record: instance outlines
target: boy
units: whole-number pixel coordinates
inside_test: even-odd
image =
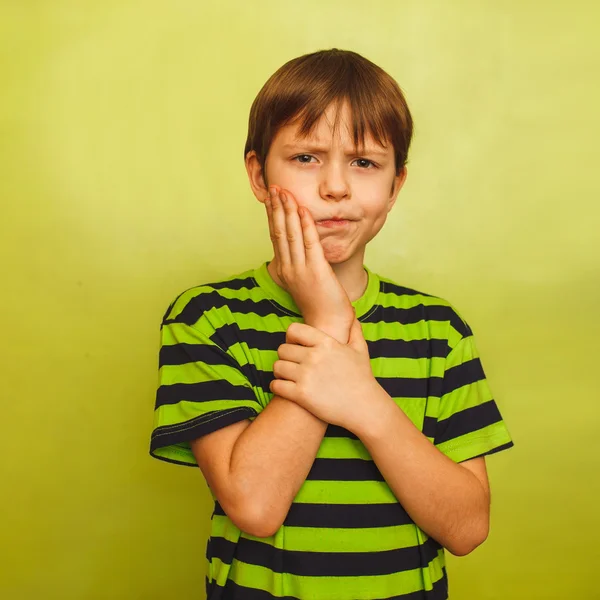
[[[399,86],[386,72],[354,52],[332,49],[302,56],[286,63],[267,81],[252,105],[244,160],[252,189],[259,202],[264,200],[274,252],[273,260],[222,281],[201,285],[181,293],[167,310],[161,326],[160,378],[150,452],[155,458],[201,468],[215,502],[207,548],[207,599],[448,599],[444,547],[456,555],[465,555],[487,539],[490,497],[484,457],[514,445],[486,381],[470,328],[448,301],[398,285],[363,265],[366,244],[380,231],[404,181],[413,121]]]

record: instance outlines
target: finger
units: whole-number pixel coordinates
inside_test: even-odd
[[[285,216],[278,190],[274,185],[269,189],[272,190],[271,197],[273,228],[274,243],[277,247],[279,254],[279,259],[278,263],[282,269],[287,268],[291,265],[290,253],[288,244],[285,220]]]
[[[296,363],[284,361],[285,360],[276,360],[273,365],[273,372],[274,376],[278,379],[283,379],[296,382],[299,374],[300,365]]]
[[[315,346],[321,341],[329,336],[320,330],[303,323],[295,322],[288,326],[286,333],[286,342],[293,344],[300,344],[307,347]]]
[[[281,379],[273,379],[270,384],[269,389],[273,394],[281,397],[288,400],[293,401],[296,396],[296,383],[287,380]]]
[[[355,317],[351,327],[350,332],[348,343],[349,345],[366,346],[366,341],[363,334],[362,330],[362,326],[359,320]]]
[[[321,264],[326,260],[321,242],[314,220],[308,208],[302,207],[300,218],[303,235],[306,264],[311,266]]]
[[[275,258],[276,264],[279,264],[279,253],[275,239],[274,234],[273,223],[272,204],[270,194],[268,194],[265,200],[265,205],[267,213],[269,231],[269,235],[272,242]]]
[[[289,362],[300,363],[305,359],[306,355],[306,347],[296,344],[290,344],[286,343],[279,346],[277,352],[279,359],[284,360]]]
[[[290,255],[291,264],[295,266],[305,266],[306,262],[305,250],[302,227],[298,210],[298,205],[291,192],[285,190],[281,190],[280,197],[284,208],[287,237]]]

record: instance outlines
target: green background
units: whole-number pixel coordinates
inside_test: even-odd
[[[381,275],[452,301],[473,327],[490,383],[517,446],[487,460],[492,488],[492,527],[487,542],[465,558],[448,555],[451,600],[600,599],[596,578],[600,449],[598,394],[600,263],[598,156],[600,89],[597,31],[600,9],[596,2],[469,1],[303,2],[102,1],[0,1],[0,221],[2,345],[0,350],[2,410],[0,596],[9,599],[188,599],[204,597],[204,555],[211,509],[209,492],[199,471],[160,463],[147,455],[156,384],[159,322],[169,302],[183,289],[251,268],[272,256],[264,208],[252,197],[242,159],[250,104],[267,78],[284,62],[303,53],[333,47],[356,50],[388,71],[403,87],[416,123],[406,183],[383,230],[367,249],[366,264]]]

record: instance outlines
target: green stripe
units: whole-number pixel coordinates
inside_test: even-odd
[[[244,307],[248,312],[235,312],[235,320],[241,330],[250,329],[262,332],[279,333],[286,330],[289,325],[294,322],[300,322],[301,318],[275,314],[274,312],[264,316],[259,316],[254,312],[252,312],[253,307],[250,303]]]
[[[493,399],[493,395],[486,379],[462,386],[444,395],[441,401],[438,419],[442,420],[459,413],[469,408],[476,406]]]
[[[319,598],[319,600],[340,600],[340,598],[351,598],[355,600],[370,600],[374,598],[384,598],[398,593],[399,589],[406,594],[423,590],[422,569],[416,569],[383,575],[348,577],[328,577],[324,576],[314,577],[281,575],[261,566],[247,564],[234,559],[230,568],[214,557],[214,566],[219,584],[224,585],[227,575],[239,585],[267,591],[277,596],[289,595],[299,598]],[[431,562],[429,567],[433,573],[433,582],[443,577],[439,558],[435,557]]]
[[[460,343],[456,345],[446,359],[445,369],[447,370],[476,358],[480,358],[472,336],[460,339]]]
[[[429,359],[427,357],[419,358],[391,357],[379,357],[370,360],[373,372],[376,377],[387,377],[391,378],[400,376],[408,378],[425,378],[436,373],[443,374],[445,361],[444,358],[436,357]]]
[[[367,341],[373,341],[381,339],[412,341],[416,339],[423,339],[424,335],[424,321],[420,321],[416,323],[403,324],[399,322],[388,322],[362,323],[363,335]],[[449,328],[447,322],[433,321],[427,321],[427,328],[431,339],[446,339]]]
[[[176,445],[174,445],[162,448],[157,448],[154,452],[155,456],[177,461],[196,466],[197,463],[189,445],[187,448]]]
[[[214,289],[207,285],[200,285],[185,291],[179,295],[166,318],[171,319],[176,318],[189,303],[193,299],[203,293],[210,293]]]
[[[428,306],[443,306],[451,308],[451,304],[444,300],[433,296],[426,296],[419,294],[404,294],[398,295],[392,292],[380,292],[376,302],[385,307],[392,307],[404,309],[411,308],[421,305]]]
[[[228,364],[212,365],[201,362],[191,362],[178,365],[163,365],[159,370],[159,376],[161,385],[170,385],[179,383],[186,384],[191,384],[219,380],[224,380],[234,385],[244,386],[250,388],[252,387],[239,369]]]
[[[484,453],[506,443],[512,441],[505,424],[502,420],[479,430],[468,433],[435,446],[454,461],[459,462]]]
[[[215,332],[205,319],[200,319],[193,327],[183,323],[176,322],[163,325],[161,336],[162,345],[168,346],[180,343],[193,344],[203,344],[211,346],[217,346],[208,338]]]
[[[300,503],[348,504],[364,504],[397,503],[397,500],[386,482],[374,481],[350,481],[306,480],[300,489],[294,501]]]
[[[262,411],[260,405],[256,402],[249,400],[231,400],[224,399],[220,400],[208,401],[200,403],[183,400],[176,404],[160,406],[155,412],[155,421],[162,426],[168,426],[184,423],[201,415],[214,411],[230,410],[234,408],[248,407],[258,412]],[[202,404],[200,409],[198,404]],[[192,423],[192,428],[196,423]]]
[[[371,460],[371,456],[361,441],[348,438],[342,438],[324,437],[316,455],[317,458],[359,458],[367,460]]]
[[[235,526],[227,516],[214,515],[211,533],[212,537],[221,537],[234,543],[241,537],[267,544],[280,549],[283,537],[285,540],[285,549],[290,551],[339,552],[370,552],[390,550],[415,546],[417,541],[416,525],[412,524],[386,527],[360,528],[341,528],[335,529],[285,526],[285,529],[281,529],[273,536],[266,538],[262,538],[243,533]],[[427,541],[428,536],[423,533],[421,543]]]

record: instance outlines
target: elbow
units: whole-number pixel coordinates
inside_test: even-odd
[[[274,519],[274,511],[266,511],[264,507],[252,505],[251,503],[244,503],[244,505],[231,510],[230,512],[226,512],[233,524],[245,533],[255,537],[264,538],[271,537],[278,531],[283,523],[278,519]]]
[[[456,541],[446,547],[453,555],[459,557],[468,555],[485,542],[489,534],[489,527],[485,527],[474,531],[467,536],[463,536],[462,539]]]

